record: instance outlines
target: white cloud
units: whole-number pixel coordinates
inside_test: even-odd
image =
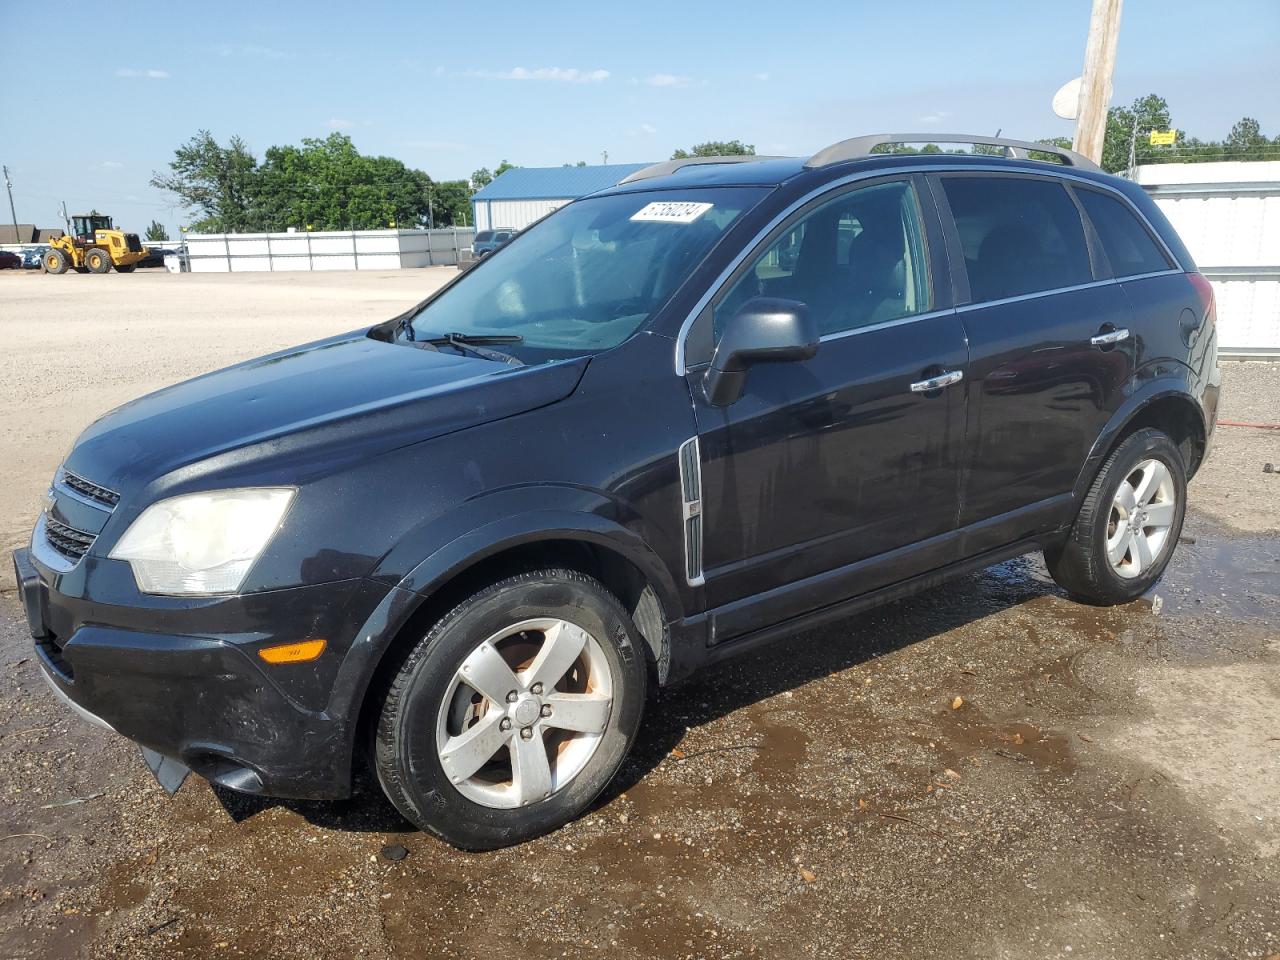
[[[467,71],[467,75],[481,78],[524,81],[555,81],[573,83],[596,83],[606,81],[611,73],[605,69],[583,70],[576,68],[546,67],[532,69],[518,66],[509,70],[499,71],[473,69]]]
[[[122,162],[111,160],[105,160],[89,168],[92,169],[118,169],[125,166]]]
[[[162,79],[166,79],[170,78],[169,72],[165,70],[152,68],[147,69],[135,68],[118,68],[116,71],[116,77],[133,78]]]
[[[420,139],[398,141],[400,146],[421,150],[447,152],[461,152],[471,149],[470,145],[462,142],[446,140]]]
[[[434,76],[439,77],[444,77],[447,72],[445,66],[437,65],[432,72]]]
[[[336,117],[331,117],[328,122],[329,129],[337,131],[349,130],[353,128],[355,124],[351,121],[347,119]]]
[[[640,126],[641,131],[647,134],[655,134],[658,132],[656,127],[647,123],[642,123]]]
[[[950,111],[937,111],[917,118],[917,122],[924,125],[931,125],[939,123],[951,116]]]
[[[770,74],[767,72],[759,72],[754,75],[755,79],[761,81],[768,81],[770,78]]]
[[[649,86],[658,87],[663,87],[682,86],[689,83],[689,78],[666,73],[656,73],[645,78],[643,82]]]

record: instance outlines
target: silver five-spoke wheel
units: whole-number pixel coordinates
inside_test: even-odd
[[[1119,576],[1128,579],[1138,577],[1149,569],[1164,549],[1175,519],[1176,503],[1175,487],[1169,469],[1158,459],[1146,459],[1139,463],[1119,486],[1112,503],[1107,529],[1106,553],[1112,567]]]
[[[535,618],[515,623],[481,642],[463,661],[447,688],[437,715],[436,742],[441,767],[459,792],[476,803],[495,808],[517,808],[544,800],[566,786],[589,763],[607,726],[613,702],[614,681],[601,644],[582,627],[558,618]]]

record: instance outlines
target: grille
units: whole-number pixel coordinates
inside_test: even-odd
[[[61,555],[73,561],[78,561],[85,555],[96,539],[95,535],[81,531],[61,523],[46,514],[45,521],[45,536],[50,546]]]
[[[112,509],[120,502],[120,494],[64,470],[61,479],[64,485],[85,497]]]
[[[697,436],[681,444],[678,455],[680,474],[686,570],[686,578],[691,585],[702,583],[702,518],[700,454]]]

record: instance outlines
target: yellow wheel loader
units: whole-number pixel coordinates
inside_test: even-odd
[[[42,264],[45,271],[52,274],[63,274],[70,268],[79,272],[106,273],[113,268],[121,273],[134,272],[137,262],[147,257],[148,251],[141,243],[137,234],[114,229],[111,217],[95,214],[72,216],[73,232],[49,242],[49,248],[43,255]]]

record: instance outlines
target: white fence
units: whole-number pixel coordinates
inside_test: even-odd
[[[1220,353],[1225,356],[1280,356],[1280,161],[1145,165],[1137,168],[1135,179],[1152,195],[1188,247],[1202,273],[1213,283],[1217,304]]]
[[[454,264],[470,249],[475,231],[470,227],[429,230],[399,230],[218,234],[184,234],[191,272],[246,272],[332,270],[382,270]]]

